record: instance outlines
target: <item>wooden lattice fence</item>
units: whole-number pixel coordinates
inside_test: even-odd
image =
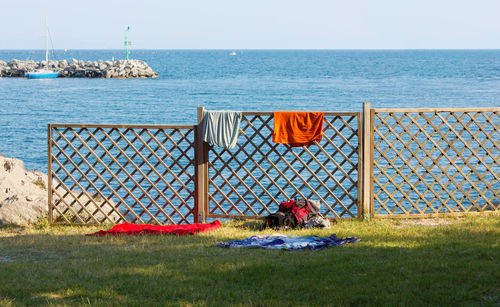
[[[198,108],[198,125],[164,126],[48,124],[49,223],[88,224],[117,223],[121,222],[167,224],[201,222],[208,218],[260,218],[277,210],[280,202],[297,196],[320,201],[323,216],[333,218],[413,217],[500,211],[500,108],[477,109],[372,109],[366,102],[362,112],[325,112],[322,141],[303,147],[293,147],[272,142],[273,112],[244,112],[237,145],[230,150],[210,146],[202,140],[201,122],[204,108]]]
[[[352,112],[336,113],[326,112],[323,130],[324,134],[321,142],[306,147],[293,147],[272,142],[273,112],[244,112],[237,145],[232,150],[209,146],[208,153],[208,195],[207,216],[219,218],[252,218],[261,217],[276,211],[280,202],[295,197],[319,200],[322,206],[321,212],[324,216],[334,218],[357,218],[360,213],[359,201],[361,192],[359,176],[360,170],[359,158],[360,154],[360,113]]]
[[[373,212],[376,217],[423,217],[428,215],[493,211],[500,210],[500,108],[480,109],[469,109],[371,109],[371,117],[373,138],[372,142],[373,180]]]
[[[162,224],[169,223],[190,223],[194,221],[195,212],[194,151],[194,126],[148,126],[126,125],[80,125],[50,124],[48,128],[49,154],[49,222],[54,223],[87,224],[116,223],[122,222]]]

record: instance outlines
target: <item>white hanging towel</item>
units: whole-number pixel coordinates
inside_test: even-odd
[[[236,145],[239,133],[239,128],[243,113],[234,111],[204,111],[203,128],[203,140],[209,144],[225,148],[232,148]]]

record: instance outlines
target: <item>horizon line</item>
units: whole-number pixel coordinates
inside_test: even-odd
[[[143,48],[139,49],[133,49],[129,51],[160,50],[193,51],[232,51],[236,50],[247,51],[258,51],[262,50],[271,51],[356,51],[360,50],[375,51],[394,51],[417,50],[500,50],[500,48],[330,48],[260,48],[172,48],[168,49],[164,48],[160,48],[156,49],[152,48]],[[104,48],[62,48],[60,49],[50,49],[60,51],[69,50],[89,50],[112,51],[118,50],[123,51],[123,49],[114,48],[110,49]],[[0,48],[0,51],[36,51],[45,50],[41,48],[37,49],[20,48],[22,49],[8,49]]]

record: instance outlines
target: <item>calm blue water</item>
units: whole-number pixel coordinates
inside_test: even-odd
[[[46,170],[46,123],[195,124],[197,106],[204,106],[210,109],[227,109],[253,111],[294,110],[361,111],[362,102],[368,101],[377,107],[500,107],[500,50],[444,51],[427,51],[423,50],[405,51],[238,51],[236,56],[229,56],[230,50],[197,51],[169,50],[146,50],[132,52],[132,58],[144,60],[161,76],[157,79],[141,80],[72,79],[30,80],[19,78],[0,78],[0,151],[7,156],[23,159],[27,168]],[[123,51],[55,51],[54,59],[106,60],[123,58]],[[0,59],[6,61],[16,58],[22,60],[31,59],[40,60],[45,56],[42,51],[4,51],[0,52]]]

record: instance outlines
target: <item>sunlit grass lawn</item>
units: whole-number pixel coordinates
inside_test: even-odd
[[[271,229],[260,232],[252,222],[232,222],[218,230],[193,236],[86,237],[82,235],[103,228],[91,227],[0,227],[0,305],[101,305],[132,306],[177,305],[372,305],[500,305],[500,216],[496,216],[449,219],[437,225],[414,225],[405,221],[341,222],[329,230],[302,230],[287,232],[291,234],[326,236],[336,232],[339,236],[355,236],[362,239],[360,243],[314,251],[274,251],[255,249],[228,249],[215,246],[215,242],[243,238],[256,234],[272,233]]]

